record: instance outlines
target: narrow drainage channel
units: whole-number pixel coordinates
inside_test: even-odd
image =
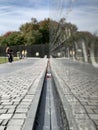
[[[56,90],[55,83],[54,85],[53,78],[51,76],[50,70],[48,67],[48,71],[45,78],[43,89],[41,96],[41,97],[37,113],[34,126],[33,130],[69,130],[68,123],[66,117],[66,115],[64,111],[63,106],[61,103],[59,96]]]

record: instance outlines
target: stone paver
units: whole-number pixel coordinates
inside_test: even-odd
[[[33,102],[34,97],[37,93],[37,89],[39,81],[41,80],[42,76],[44,76],[46,70],[47,64],[47,59],[44,58],[38,61],[34,64],[30,66],[30,65],[25,67],[20,70],[18,70],[14,72],[0,76],[0,130],[5,130],[6,127],[6,130],[21,130],[25,121],[26,118],[32,102]],[[35,84],[36,81],[36,86]]]
[[[21,130],[22,126],[20,125],[15,125],[11,126],[8,126],[6,130]]]
[[[0,126],[0,130],[4,130],[6,128],[4,126]]]
[[[51,63],[52,72],[54,76],[59,82],[60,86],[68,104],[70,104],[71,110],[75,120],[76,120],[77,123],[80,130],[85,130],[83,129],[91,130],[90,126],[92,129],[94,129],[92,124],[94,124],[96,130],[98,127],[98,76],[97,74],[98,70],[94,68],[84,64],[84,69],[82,64],[78,65],[77,62],[70,62],[65,59],[63,61],[58,59],[53,59],[52,58]],[[86,126],[82,126],[85,122]],[[94,71],[96,71],[95,75],[94,76]],[[85,68],[87,68],[87,72],[86,70]],[[88,128],[87,126],[88,123]]]
[[[0,117],[0,119],[10,119],[12,116],[12,114],[1,114]]]

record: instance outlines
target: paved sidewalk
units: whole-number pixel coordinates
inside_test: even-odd
[[[43,84],[39,85],[40,80],[42,80],[43,82],[44,78],[47,64],[47,59],[44,58],[40,60],[34,63],[34,64],[30,66],[25,68],[25,66],[23,69],[15,71],[16,72],[9,73],[5,75],[0,76],[0,130],[21,130],[23,127],[25,123],[26,119],[28,115],[28,111],[29,111],[31,105],[35,99],[36,93],[37,95],[38,87],[41,89],[42,85]]]
[[[57,88],[62,99],[63,105],[64,105],[68,120],[70,125],[70,129],[73,130],[97,130],[98,128],[98,76],[94,75],[94,73],[87,73],[87,72],[83,70],[83,66],[82,65],[82,69],[76,69],[78,68],[74,66],[72,62],[68,64],[64,60],[65,64],[64,64],[60,61],[57,59],[52,59],[51,62],[51,67],[54,78],[56,82]],[[81,64],[79,67],[81,68]],[[75,64],[77,64],[76,62]],[[89,65],[88,66],[89,68]],[[91,68],[90,69],[91,71]]]

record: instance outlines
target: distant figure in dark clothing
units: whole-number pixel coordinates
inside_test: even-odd
[[[7,45],[6,52],[8,59],[8,61],[11,63],[13,60],[13,50],[8,46]]]

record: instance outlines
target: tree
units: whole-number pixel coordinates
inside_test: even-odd
[[[63,44],[67,46],[74,46],[74,45],[77,41],[77,45],[80,39],[82,39],[87,43],[85,44],[90,45],[92,40],[96,39],[97,35],[96,37],[91,34],[88,32],[80,32],[76,30],[78,30],[76,26],[77,25],[75,25],[71,23],[66,22],[66,20],[65,18],[61,18],[59,22],[53,20],[49,18],[43,20],[38,22],[36,18],[31,18],[31,22],[28,22],[23,24],[19,27],[19,31],[18,32],[14,32],[10,31],[6,33],[2,36],[0,38],[0,45],[7,45],[5,44],[14,45],[26,45],[37,44],[41,44],[50,43],[52,48],[58,47],[59,45]]]
[[[37,22],[37,19],[35,18],[31,18],[31,22],[34,24],[38,23]]]
[[[42,20],[44,21],[39,22],[39,31],[42,35],[41,41],[43,44],[48,43],[49,43],[49,31],[50,23],[50,19],[49,18],[47,19]]]

